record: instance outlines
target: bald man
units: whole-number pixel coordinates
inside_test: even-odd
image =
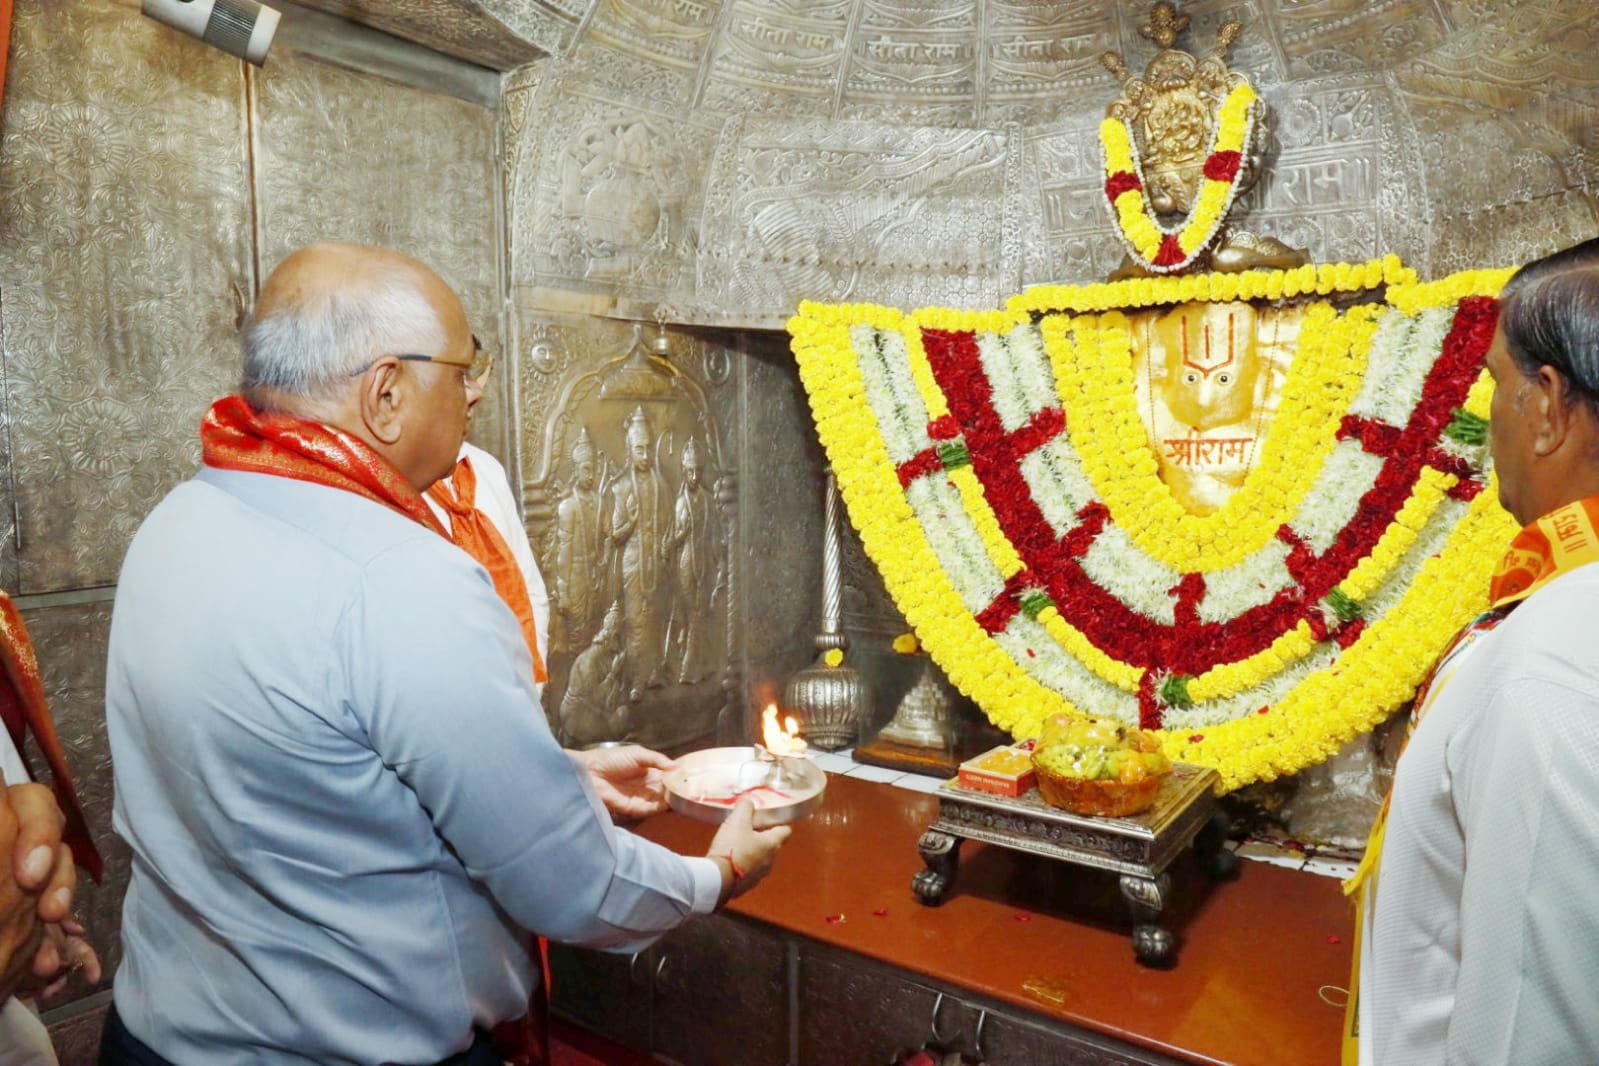
[[[630,951],[759,880],[787,832],[752,830],[747,803],[718,833],[708,858],[685,858],[613,827],[589,773],[559,748],[534,706],[536,680],[522,629],[483,568],[450,541],[420,493],[453,470],[479,390],[468,318],[454,292],[422,263],[383,249],[321,244],[292,254],[268,278],[244,337],[244,394],[218,400],[201,424],[205,468],[159,503],[133,540],[119,581],[110,641],[106,704],[116,783],[116,827],[133,848],[133,873],[124,908],[124,953],[101,1062],[180,1063],[501,1063],[501,1047],[528,1061],[523,1016],[538,974],[526,930],[585,945]]]

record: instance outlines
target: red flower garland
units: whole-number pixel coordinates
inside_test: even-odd
[[[1490,298],[1463,299],[1406,426],[1392,427],[1369,421],[1340,425],[1340,437],[1354,436],[1385,461],[1371,489],[1359,501],[1354,516],[1320,557],[1286,525],[1278,534],[1290,547],[1288,566],[1296,585],[1225,622],[1200,622],[1197,609],[1204,587],[1201,574],[1184,575],[1172,592],[1176,602],[1173,625],[1160,624],[1135,611],[1087,576],[1079,561],[1108,522],[1109,512],[1098,500],[1083,508],[1073,529],[1057,538],[1020,472],[1021,459],[1065,427],[1058,407],[1040,411],[1023,428],[1007,433],[992,403],[992,392],[972,333],[924,330],[923,342],[933,374],[968,445],[973,467],[1002,529],[1026,566],[977,618],[985,630],[996,634],[1015,616],[1023,587],[1043,588],[1066,620],[1109,656],[1147,671],[1139,692],[1141,720],[1158,722],[1160,710],[1151,679],[1157,671],[1194,677],[1221,663],[1238,661],[1263,650],[1304,620],[1318,640],[1334,639],[1347,648],[1365,626],[1361,618],[1329,628],[1320,602],[1372,549],[1410,495],[1424,468],[1432,466],[1462,477],[1470,470],[1436,444],[1477,377],[1496,322],[1497,304]],[[910,467],[920,456],[900,468],[903,484]]]

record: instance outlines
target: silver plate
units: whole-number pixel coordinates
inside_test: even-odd
[[[729,797],[761,781],[758,757],[754,747],[725,747],[701,750],[679,757],[675,768],[667,773],[664,779],[670,808],[702,822],[721,823],[732,809],[732,803],[712,802],[714,798]],[[770,797],[762,797],[754,815],[754,825],[759,828],[795,822],[807,816],[821,804],[826,784],[826,774],[807,758],[783,757],[778,760],[780,778],[774,786],[789,797],[786,802],[769,803]]]

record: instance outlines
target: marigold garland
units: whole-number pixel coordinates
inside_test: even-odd
[[[1203,178],[1187,219],[1176,230],[1163,227],[1150,211],[1145,198],[1143,176],[1135,139],[1125,120],[1107,117],[1100,125],[1100,134],[1106,175],[1104,193],[1119,235],[1132,258],[1145,268],[1161,274],[1184,270],[1214,240],[1237,194],[1244,175],[1242,161],[1254,128],[1254,91],[1247,82],[1240,82],[1229,91],[1218,111],[1211,147],[1203,166]]]
[[[852,521],[923,647],[996,723],[1020,737],[1035,735],[1048,715],[1082,710],[1156,726],[1168,755],[1218,769],[1224,789],[1297,771],[1320,760],[1405,701],[1441,644],[1483,603],[1487,576],[1515,525],[1497,506],[1481,440],[1447,430],[1487,416],[1492,383],[1479,368],[1495,316],[1491,299],[1509,272],[1473,271],[1423,285],[1393,257],[1373,262],[1029,290],[1002,312],[923,311],[910,316],[882,307],[804,305],[789,325],[801,375]],[[1315,303],[1258,462],[1227,506],[1203,519],[1172,508],[1130,396],[1130,358],[1122,310],[1190,300],[1276,299],[1370,288],[1387,284],[1387,306],[1363,304],[1341,314]]]

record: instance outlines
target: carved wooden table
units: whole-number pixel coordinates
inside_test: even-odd
[[[1015,799],[962,788],[951,780],[936,790],[940,814],[919,839],[918,848],[926,866],[912,877],[912,890],[925,906],[942,904],[957,874],[960,843],[968,839],[1118,874],[1121,892],[1133,915],[1132,945],[1138,961],[1151,967],[1175,964],[1176,938],[1160,921],[1171,883],[1165,869],[1190,844],[1211,878],[1221,878],[1236,870],[1237,857],[1222,848],[1227,822],[1214,797],[1215,771],[1206,768],[1176,763],[1151,809],[1139,815],[1116,819],[1079,815],[1049,805],[1035,788]]]

